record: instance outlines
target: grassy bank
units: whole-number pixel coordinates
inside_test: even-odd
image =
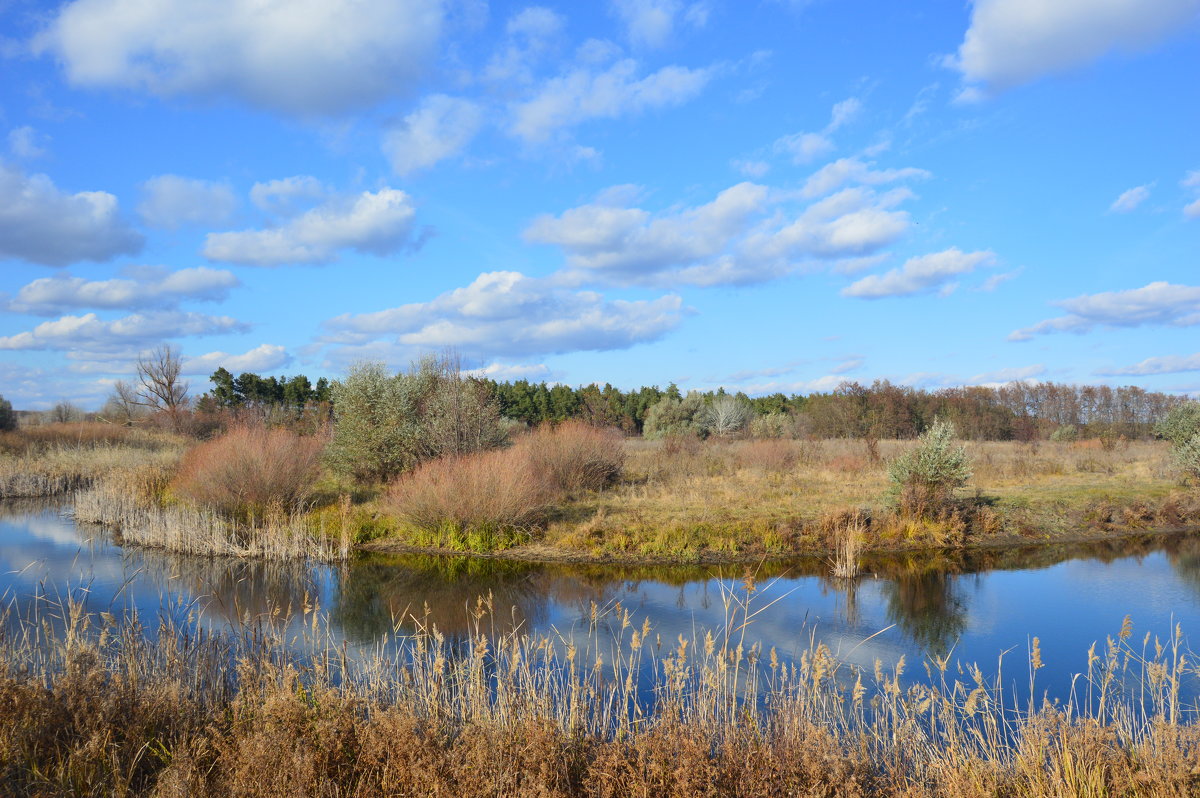
[[[558,559],[626,561],[717,561],[806,554],[833,557],[853,533],[858,551],[977,547],[1097,539],[1134,532],[1187,528],[1200,524],[1200,494],[1182,485],[1164,442],[974,443],[966,444],[975,474],[948,509],[920,516],[897,511],[888,493],[887,463],[915,444],[885,440],[872,447],[855,440],[804,441],[780,440],[701,441],[692,439],[660,441],[626,440],[622,477],[605,490],[572,490],[547,512],[545,524],[529,536],[530,542],[504,551],[507,556]],[[380,547],[428,546],[428,542],[400,527],[371,545]]]
[[[1141,640],[1128,625],[1098,650],[1081,654],[1081,676],[1071,699],[1051,706],[1017,696],[1037,695],[1038,640],[1016,666],[1019,692],[1005,675],[934,660],[928,678],[909,678],[903,660],[861,672],[841,664],[819,643],[786,664],[771,650],[743,646],[741,634],[756,610],[742,592],[726,595],[727,624],[689,639],[665,641],[617,607],[572,639],[484,635],[492,608],[484,601],[475,606],[474,631],[457,643],[416,619],[421,632],[355,660],[323,635],[314,612],[304,657],[293,653],[270,627],[240,628],[221,636],[164,621],[150,636],[134,618],[92,617],[67,601],[23,619],[7,617],[0,649],[0,790],[9,795],[315,795],[772,796],[1188,795],[1200,787],[1197,709],[1182,697],[1196,685],[1194,659],[1173,633],[1164,641]]]

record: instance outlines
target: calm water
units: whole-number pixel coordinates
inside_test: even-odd
[[[283,566],[174,555],[115,546],[100,529],[76,525],[54,506],[0,503],[0,593],[21,611],[34,602],[58,602],[69,593],[95,611],[118,611],[134,605],[144,616],[193,613],[214,629],[271,616],[298,624],[300,608],[318,601],[331,629],[351,649],[368,647],[411,612],[425,612],[447,634],[465,634],[472,628],[468,608],[480,594],[492,594],[496,610],[487,627],[564,634],[586,627],[593,604],[608,608],[619,602],[639,623],[646,617],[665,642],[723,625],[726,595],[744,596],[745,566],[645,568],[500,563],[475,559],[367,556],[343,566]],[[1200,649],[1200,536],[1174,536],[1086,545],[999,551],[972,555],[890,557],[868,562],[866,575],[851,583],[824,578],[825,565],[812,560],[758,567],[752,609],[776,602],[755,619],[748,636],[786,654],[807,648],[813,634],[849,662],[871,667],[877,658],[890,665],[903,654],[911,665],[947,651],[994,674],[1001,654],[1006,683],[1024,682],[1029,639],[1039,637],[1047,666],[1038,676],[1041,687],[1064,694],[1072,674],[1085,668],[1087,647],[1117,633],[1126,614],[1132,616],[1137,640],[1148,630],[1166,639],[1175,623]]]

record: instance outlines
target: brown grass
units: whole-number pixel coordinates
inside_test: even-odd
[[[325,442],[321,437],[299,435],[284,428],[269,428],[259,425],[238,427],[213,440],[195,446],[183,457],[174,482],[174,490],[181,496],[201,506],[211,508],[229,517],[244,518],[265,515],[272,508],[295,512],[302,509],[320,470],[320,460]]]
[[[1035,537],[1041,539],[1200,523],[1200,504],[1182,487],[1165,442],[1122,442],[1110,450],[1088,443],[967,442],[974,475],[954,506],[927,520],[898,515],[889,501],[886,463],[913,445],[911,441],[878,441],[880,463],[868,460],[861,441],[844,439],[817,441],[701,441],[694,439],[674,441],[627,440],[625,476],[610,491],[573,498],[546,531],[546,544],[599,557],[694,559],[733,556],[747,558],[797,553],[832,553],[839,536],[821,521],[828,516],[861,511],[871,520],[863,549],[964,545],[980,539]]]

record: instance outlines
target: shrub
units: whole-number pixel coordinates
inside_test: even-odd
[[[1200,431],[1187,440],[1173,445],[1172,452],[1173,459],[1177,465],[1184,473],[1185,477],[1200,479]]]
[[[707,434],[724,437],[741,432],[748,424],[753,413],[748,401],[737,397],[725,395],[716,398],[705,406],[697,416],[696,421]]]
[[[178,470],[174,485],[175,491],[183,497],[232,517],[262,516],[271,509],[296,511],[302,507],[318,474],[324,441],[318,437],[298,435],[285,429],[246,426],[235,428],[219,437],[195,447],[186,454]]]
[[[704,434],[704,429],[700,422],[700,417],[705,409],[705,403],[702,395],[696,392],[692,392],[681,399],[666,397],[657,402],[647,410],[643,423],[643,433],[646,438],[657,439],[672,436],[688,435],[697,436]]]
[[[13,410],[11,403],[2,396],[0,396],[0,431],[10,431],[16,429],[17,424],[16,415]]]
[[[1050,440],[1054,442],[1072,442],[1077,441],[1079,436],[1077,428],[1073,425],[1067,424],[1059,427],[1050,435]]]
[[[445,458],[424,463],[394,483],[387,493],[387,505],[414,531],[424,533],[417,542],[456,548],[493,548],[518,542],[542,519],[554,489],[545,476],[532,467],[527,449],[519,447]]]
[[[334,429],[329,455],[331,465],[361,481],[387,480],[426,460],[443,455],[457,455],[494,447],[506,440],[506,429],[485,383],[464,377],[453,358],[445,358],[424,358],[405,373],[389,375],[382,363],[366,363],[354,365],[345,380],[334,382],[332,386]]]
[[[955,445],[955,430],[952,423],[937,418],[920,437],[916,447],[893,460],[888,467],[888,476],[902,510],[918,514],[936,512],[945,508],[952,500],[954,492],[968,481],[971,475],[969,458],[963,445]]]
[[[625,453],[621,435],[617,430],[597,428],[578,421],[568,421],[556,426],[543,426],[518,441],[517,447],[527,452],[531,467],[555,489],[565,492],[602,489],[613,483],[619,477],[625,462]]]
[[[1184,444],[1191,440],[1195,435],[1200,434],[1200,402],[1190,402],[1173,407],[1166,417],[1155,426],[1155,435],[1176,445]]]
[[[773,412],[757,416],[750,421],[748,429],[752,438],[791,438],[796,437],[796,426],[795,421],[789,414],[781,412]]]

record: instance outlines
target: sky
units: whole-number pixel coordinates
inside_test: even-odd
[[[20,409],[42,409],[63,400],[98,408],[116,380],[132,378],[138,355],[166,342],[178,347],[195,395],[207,390],[212,370],[336,378],[357,361],[380,361],[400,370],[425,353],[454,349],[477,374],[568,383],[805,393],[880,379],[927,389],[1029,380],[1140,386],[1153,390],[1200,394],[1200,0],[990,0],[898,3],[879,0],[623,0],[535,5],[477,0],[0,0],[0,393]]]

